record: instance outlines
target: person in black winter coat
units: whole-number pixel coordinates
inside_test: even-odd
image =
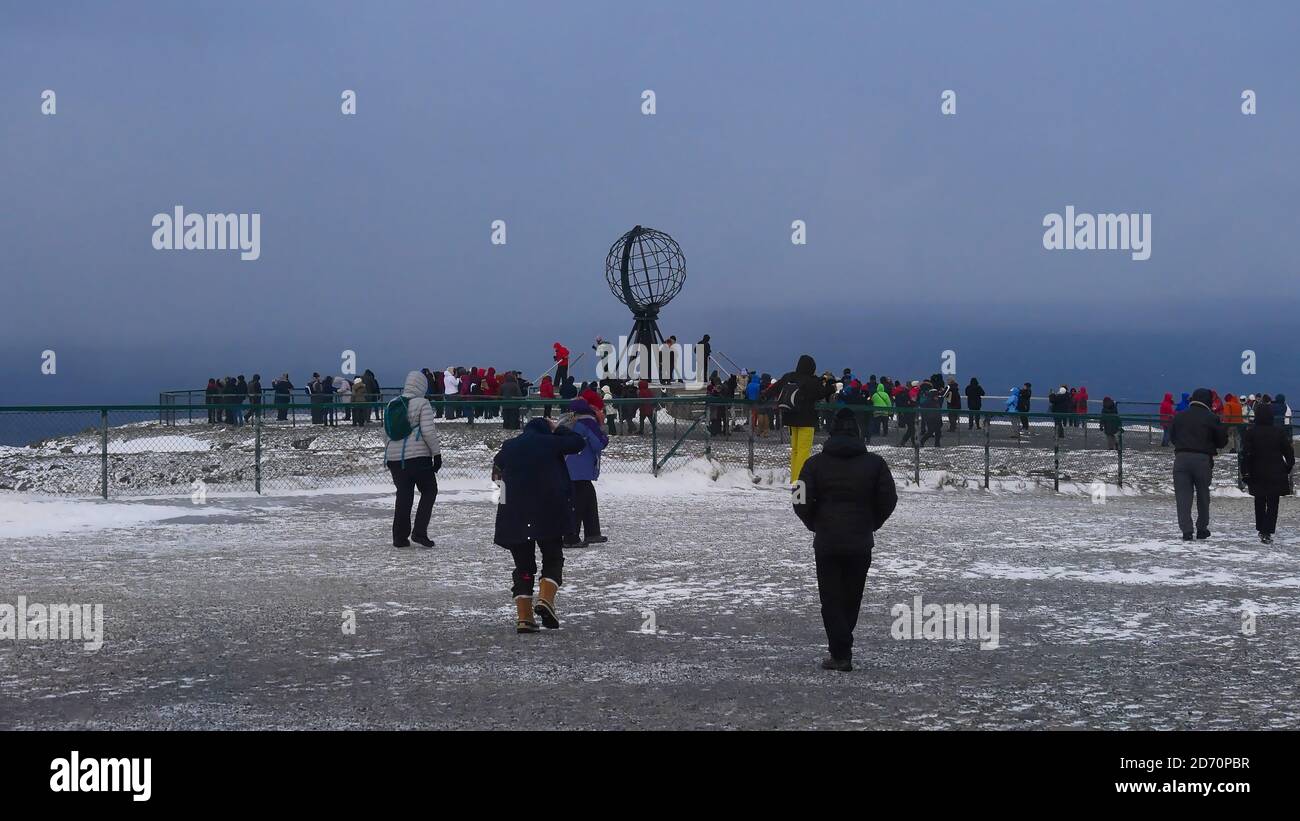
[[[961,392],[955,378],[949,377],[944,393],[944,397],[945,403],[949,411],[948,417],[949,421],[949,432],[955,432],[959,419],[961,407]]]
[[[1100,427],[1107,440],[1108,449],[1117,451],[1117,436],[1121,429],[1121,422],[1116,402],[1108,396],[1103,398],[1100,422]]]
[[[1057,438],[1064,438],[1067,419],[1066,415],[1074,412],[1074,399],[1066,386],[1062,385],[1054,392],[1048,396],[1050,412],[1054,414],[1053,419]]]
[[[237,426],[242,423],[243,414],[242,407],[243,403],[247,398],[248,390],[248,386],[244,376],[241,373],[237,378],[237,380],[233,387],[233,391],[229,399],[231,406],[231,412],[230,419],[231,423]]]
[[[566,376],[560,386],[558,392],[561,399],[568,400],[572,400],[578,396],[578,390],[575,384],[573,376]]]
[[[555,595],[562,582],[564,536],[575,531],[571,484],[564,456],[581,452],[587,442],[581,435],[547,418],[532,418],[521,434],[507,441],[493,460],[493,480],[498,483],[499,495],[495,526],[494,543],[510,551],[515,563],[512,591],[517,607],[517,633],[537,632],[532,598],[537,567],[535,547],[543,556],[536,611],[547,628],[553,629],[559,626],[555,608]]]
[[[1276,529],[1280,498],[1293,492],[1290,477],[1295,464],[1295,454],[1289,430],[1275,424],[1275,413],[1271,405],[1261,405],[1256,409],[1254,423],[1242,436],[1241,468],[1243,477],[1254,500],[1256,528],[1263,543],[1269,544]]]
[[[1019,394],[1017,405],[1017,410],[1020,414],[1021,430],[1028,434],[1030,428],[1028,412],[1031,410],[1032,390],[1031,383],[1025,382]]]
[[[982,409],[982,401],[985,391],[973,376],[965,390],[968,411],[970,411],[968,421],[968,428],[981,429],[981,415],[975,412]]]
[[[823,669],[850,672],[853,637],[874,544],[874,533],[888,520],[898,501],[893,477],[884,459],[866,450],[853,411],[843,407],[834,416],[831,433],[821,452],[806,461],[794,490],[794,512],[815,536],[813,543],[822,616],[831,656],[822,662]]]
[[[1227,430],[1210,408],[1212,397],[1209,389],[1199,387],[1192,395],[1188,408],[1174,415],[1170,428],[1170,437],[1175,449],[1173,476],[1179,525],[1185,542],[1192,539],[1191,503],[1194,495],[1197,503],[1196,538],[1205,540],[1211,535],[1209,529],[1210,486],[1213,469],[1213,459],[1219,449],[1227,446]]]
[[[247,393],[250,406],[245,415],[245,423],[255,416],[261,417],[262,391],[262,386],[260,380],[260,374],[254,374],[252,381],[247,384]]]
[[[286,373],[271,383],[275,393],[275,403],[277,406],[277,419],[281,421],[287,420],[291,393],[294,387],[289,379],[288,374]]]
[[[504,377],[499,389],[499,394],[502,400],[509,400],[508,404],[503,404],[501,412],[503,430],[519,430],[521,410],[519,406],[513,403],[521,398],[521,390],[513,372],[507,372]]]
[[[921,415],[922,437],[918,447],[923,447],[930,437],[934,437],[935,447],[941,447],[941,436],[943,428],[942,409],[942,396],[939,390],[929,383],[923,383],[918,398],[918,404],[922,408]]]

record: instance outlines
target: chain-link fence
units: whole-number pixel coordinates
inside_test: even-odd
[[[380,403],[267,404],[255,406],[195,405],[180,414],[173,405],[30,407],[0,408],[0,489],[55,494],[115,496],[239,491],[260,493],[389,484]],[[901,485],[1011,489],[1034,487],[1065,489],[1098,483],[1136,488],[1167,487],[1173,448],[1164,446],[1159,417],[1133,414],[1111,419],[1121,427],[1112,440],[1101,431],[1099,415],[982,411],[878,412],[864,406],[849,406],[857,412],[867,446],[886,460]],[[790,440],[778,409],[769,403],[682,396],[607,401],[605,424],[611,440],[601,459],[604,474],[665,475],[693,462],[714,473],[744,470],[752,481],[776,484],[789,482]],[[435,402],[443,462],[441,477],[489,479],[493,454],[533,416],[563,417],[564,400],[454,400]],[[814,441],[814,453],[824,439],[838,405],[823,405]],[[1236,482],[1231,471],[1219,471],[1222,482]]]

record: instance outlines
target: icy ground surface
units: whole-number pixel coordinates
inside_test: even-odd
[[[0,536],[0,602],[103,603],[106,638],[98,653],[76,642],[0,640],[0,728],[1300,728],[1300,538],[1295,506],[1285,500],[1277,543],[1264,547],[1252,533],[1250,499],[1216,498],[1214,539],[1189,545],[1177,541],[1170,496],[1118,496],[1094,505],[1086,494],[909,491],[879,538],[858,628],[853,674],[826,673],[816,667],[824,651],[809,534],[794,520],[785,490],[680,472],[670,479],[612,476],[600,483],[608,546],[569,552],[559,600],[563,629],[530,636],[513,634],[508,554],[489,544],[494,509],[483,481],[447,481],[435,509],[436,550],[397,550],[388,546],[390,494],[378,491],[220,497],[199,510],[184,497],[168,502],[58,502],[62,509],[30,509],[29,536]],[[892,639],[890,607],[918,595],[928,603],[999,604],[1000,648],[981,651],[977,642]],[[356,612],[356,635],[342,632],[344,608]],[[61,530],[40,525],[43,515],[77,524]],[[1243,611],[1255,614],[1254,635],[1243,632]]]

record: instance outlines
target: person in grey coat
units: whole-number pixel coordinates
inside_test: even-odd
[[[1175,449],[1173,473],[1178,522],[1185,542],[1193,539],[1191,508],[1194,495],[1197,507],[1195,536],[1199,539],[1209,539],[1210,484],[1212,476],[1214,455],[1227,444],[1227,429],[1211,410],[1212,395],[1209,389],[1199,388],[1193,393],[1187,409],[1176,413],[1170,427],[1170,437]]]
[[[393,547],[410,547],[410,541],[430,549],[436,544],[428,536],[427,530],[438,489],[436,475],[441,466],[440,441],[436,426],[434,408],[425,397],[427,382],[421,371],[415,370],[407,375],[401,397],[406,403],[406,417],[410,424],[410,433],[402,439],[386,439],[385,460],[397,490],[392,531]],[[413,527],[411,520],[411,511],[417,487],[421,495]]]

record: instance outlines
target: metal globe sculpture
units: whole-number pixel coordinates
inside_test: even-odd
[[[634,325],[628,342],[648,346],[664,342],[657,324],[658,312],[680,292],[685,280],[685,259],[679,245],[666,233],[638,225],[618,239],[610,248],[606,261],[606,279],[614,295],[633,312]]]

